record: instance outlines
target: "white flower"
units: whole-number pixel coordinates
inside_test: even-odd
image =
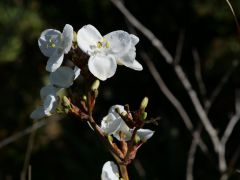
[[[117,107],[120,113],[126,112],[124,109],[124,107],[120,105],[115,105],[110,108],[110,109],[107,116],[104,117],[101,123],[101,128],[105,134],[109,135],[113,135],[116,139],[120,140],[119,134],[120,130],[123,134],[124,132],[125,138],[124,136],[125,141],[129,141],[131,138],[133,131],[134,130],[130,129],[124,121],[116,111]],[[141,141],[146,141],[150,138],[151,138],[154,133],[154,131],[147,129],[140,129],[136,132],[139,137]]]
[[[52,72],[51,73],[49,78],[52,85],[53,85],[60,88],[66,88],[70,87],[73,83],[73,82],[80,74],[80,70],[79,68],[75,66],[74,70],[69,67],[64,66],[60,66],[56,71]]]
[[[73,29],[71,25],[67,24],[66,24],[63,30],[63,33],[57,30],[52,29],[48,29],[42,32],[40,37],[38,40],[38,44],[42,53],[47,57],[49,57],[46,68],[46,70],[50,72],[54,72],[55,70],[61,66],[63,59],[65,54],[69,52],[71,48],[73,39]]]
[[[136,50],[135,46],[139,40],[135,35],[129,34],[127,32],[120,30],[112,32],[108,34],[103,37],[95,27],[91,25],[85,25],[78,31],[77,35],[77,39],[78,45],[82,51],[86,53],[90,56],[88,64],[88,68],[93,75],[101,80],[105,80],[113,76],[116,72],[117,64],[126,66],[135,70],[142,70],[142,66],[139,62],[135,60],[136,54]]]
[[[119,180],[119,171],[117,165],[112,161],[107,161],[104,165],[102,169],[101,180]]]
[[[40,90],[40,92],[41,100],[43,101],[43,105],[39,107],[32,112],[30,116],[33,119],[40,119],[46,116],[50,116],[56,109],[59,100],[57,95],[56,94],[57,89],[51,85],[49,85],[44,87]]]

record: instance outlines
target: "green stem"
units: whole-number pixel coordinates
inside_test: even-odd
[[[128,172],[127,169],[127,165],[122,164],[118,164],[120,169],[121,175],[123,179],[124,180],[129,180]]]

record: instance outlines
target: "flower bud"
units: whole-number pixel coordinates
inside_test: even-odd
[[[143,112],[141,115],[140,119],[143,121],[146,120],[147,116],[147,112]]]
[[[95,80],[91,87],[92,92],[93,91],[98,89],[100,85],[100,81],[99,80]]]
[[[137,144],[141,141],[140,137],[136,134],[134,138],[134,143]]]
[[[141,103],[140,108],[141,109],[145,109],[147,107],[148,103],[148,97],[144,97]]]
[[[85,95],[83,95],[82,98],[86,103],[87,100],[87,96]]]

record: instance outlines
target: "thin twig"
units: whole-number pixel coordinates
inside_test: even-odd
[[[234,17],[234,19],[238,32],[239,34],[240,32],[240,27],[237,17],[233,8],[230,2],[228,1],[230,0],[225,0],[229,7]]]
[[[174,61],[175,64],[179,64],[180,61],[182,56],[183,47],[185,35],[185,31],[181,31],[179,37],[177,45],[176,50]]]
[[[186,180],[193,180],[193,170],[195,158],[196,151],[197,149],[197,145],[199,142],[198,143],[199,139],[200,138],[194,137],[192,141],[188,155],[187,165],[186,176]],[[197,133],[199,132],[197,131],[196,131]]]
[[[230,120],[228,124],[226,129],[225,130],[223,135],[221,139],[221,143],[225,146],[230,136],[231,135],[234,128],[238,122],[240,118],[240,113],[236,113]]]
[[[61,120],[63,118],[51,118],[47,120],[45,119],[40,120],[37,122],[32,126],[28,127],[21,131],[5,139],[0,142],[0,149],[10,144],[27,135],[31,133],[31,132],[36,130],[50,123],[50,122],[57,121]]]
[[[194,48],[192,49],[193,59],[195,63],[195,74],[198,86],[199,86],[200,93],[204,102],[205,105],[206,97],[206,89],[205,84],[202,77],[201,63],[199,54],[196,48]]]
[[[25,156],[25,158],[23,168],[21,174],[21,180],[26,180],[26,176],[28,169],[29,165],[32,152],[34,142],[35,132],[36,131],[32,131],[30,135],[28,144],[27,149]]]
[[[149,70],[159,87],[162,92],[176,109],[179,114],[181,117],[185,125],[189,131],[189,132],[193,133],[193,125],[187,113],[184,108],[180,102],[173,94],[168,88],[161,76],[158,72],[156,68],[151,60],[147,54],[143,51],[140,52],[140,53],[143,59]],[[199,145],[201,149],[204,153],[207,153],[208,151],[207,147],[204,143],[200,137],[199,144]]]
[[[231,67],[222,78],[216,87],[213,91],[209,99],[206,104],[205,108],[207,112],[209,111],[216,99],[219,95],[225,85],[228,81],[234,71],[238,66],[240,64],[238,60],[234,60],[232,61],[232,65]]]

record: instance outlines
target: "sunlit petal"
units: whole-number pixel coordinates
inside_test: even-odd
[[[88,66],[90,71],[94,76],[103,81],[107,79],[108,78],[112,77],[115,73],[116,71],[117,65],[116,61],[114,57],[109,55],[110,56],[106,56],[99,54],[98,55],[92,56],[89,59]]]
[[[91,51],[92,53],[95,47],[96,49],[98,41],[99,42],[102,41],[102,36],[99,32],[94,26],[90,25],[85,25],[78,31],[77,36],[77,42],[80,49],[84,52],[88,54],[91,54]]]
[[[47,29],[41,33],[40,38],[38,40],[38,44],[41,51],[44,55],[48,57],[52,56],[56,49],[59,45],[61,40],[61,32],[57,30],[51,29]]]
[[[117,165],[112,161],[107,161],[104,165],[102,169],[101,180],[119,180],[119,171]]]
[[[66,24],[63,30],[62,36],[63,40],[63,46],[64,52],[65,54],[69,52],[71,48],[73,39],[73,27],[71,25],[67,24]]]

